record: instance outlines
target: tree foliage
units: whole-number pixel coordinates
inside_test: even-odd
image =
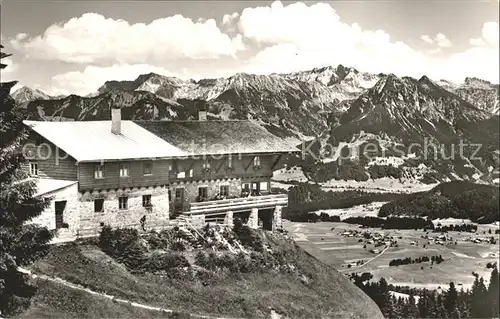
[[[374,300],[381,310],[386,318],[493,318],[498,317],[498,288],[499,280],[496,266],[491,273],[489,288],[486,288],[483,278],[474,273],[475,279],[472,289],[465,291],[462,289],[458,291],[454,283],[450,283],[448,289],[442,291],[396,286],[388,284],[383,277],[378,281],[369,281],[374,277],[369,273],[364,273],[361,275],[354,273],[349,276],[354,284],[363,290],[368,296]],[[406,298],[391,296],[391,292],[396,292],[408,295]]]
[[[10,96],[10,90],[17,82],[0,83],[0,314],[9,315],[27,306],[35,291],[35,287],[30,284],[26,275],[19,272],[17,268],[28,265],[45,254],[48,249],[48,244],[53,234],[44,227],[26,223],[38,216],[49,205],[44,199],[34,197],[36,190],[36,183],[27,176],[21,169],[21,165],[25,160],[19,150],[26,137],[22,122],[24,115],[16,106],[14,101]],[[10,55],[0,52],[0,59]],[[5,68],[6,64],[0,64],[1,69]]]
[[[323,218],[316,217],[309,213],[319,210],[326,209],[330,209],[349,208],[358,205],[368,204],[375,202],[391,201],[404,196],[403,194],[373,193],[357,190],[347,190],[338,192],[322,190],[319,184],[300,183],[288,189],[289,202],[289,206],[284,209],[283,213],[283,217],[293,221],[303,222],[308,220],[317,221],[319,220],[328,221]]]
[[[451,181],[453,182],[443,183],[437,186],[430,191],[411,194],[382,206],[379,212],[379,217],[384,217],[394,215],[421,216],[426,216],[432,219],[445,218],[452,218],[469,219],[475,222],[482,223],[491,223],[499,220],[500,216],[499,190],[498,187],[473,183],[464,181]]]

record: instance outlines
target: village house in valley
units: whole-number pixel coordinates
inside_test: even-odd
[[[299,150],[250,121],[231,121],[207,120],[206,111],[199,111],[198,120],[190,121],[137,121],[121,120],[121,109],[112,109],[112,121],[72,121],[58,122],[24,121],[29,133],[29,140],[22,150],[28,161],[25,168],[33,178],[37,180],[38,190],[37,195],[50,200],[50,206],[34,221],[57,231],[57,239],[62,240],[72,240],[80,237],[95,236],[105,224],[114,227],[132,227],[159,230],[182,222],[200,226],[208,222],[233,223],[233,218],[240,217],[251,227],[257,228],[260,220],[262,227],[269,230],[281,226],[281,209],[288,204],[287,194],[271,194],[270,185],[273,170],[284,155],[299,151]]]

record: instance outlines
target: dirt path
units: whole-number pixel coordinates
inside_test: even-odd
[[[34,274],[29,270],[22,268],[17,268],[21,272],[27,274],[33,278],[36,278],[56,283],[63,285],[72,289],[83,291],[90,294],[104,298],[106,298],[114,302],[125,304],[133,307],[145,309],[159,312],[166,315],[170,314],[173,315],[175,311],[168,309],[143,304],[134,302],[128,300],[117,298],[114,296],[107,294],[94,291],[77,284],[75,284],[58,277],[52,277],[45,275]],[[225,317],[215,317],[193,314],[189,314],[190,318],[222,319]]]
[[[344,272],[347,272],[355,270],[363,267],[372,261],[384,254],[390,247],[391,246],[386,246],[380,253],[363,264],[352,268],[340,270],[338,271],[342,273]]]

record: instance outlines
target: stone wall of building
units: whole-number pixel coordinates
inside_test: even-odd
[[[225,216],[224,223],[225,224],[229,227],[233,227],[234,226],[234,222],[233,213],[232,211],[228,212],[227,212]]]
[[[282,206],[276,206],[274,211],[273,216],[272,229],[274,230],[282,228]]]
[[[253,229],[257,229],[259,224],[258,208],[254,208],[252,209],[251,210],[250,215],[247,223],[248,227],[252,228]]]
[[[141,228],[140,220],[144,216],[146,216],[145,226],[146,230],[161,230],[168,226],[169,216],[169,208],[168,187],[158,186],[156,187],[148,187],[119,190],[114,190],[98,192],[91,192],[79,193],[80,223],[80,230],[78,235],[83,237],[97,235],[103,226],[108,225],[114,228],[120,227],[125,228],[129,227],[134,228]],[[104,207],[103,212],[94,212],[94,199],[104,199]],[[128,209],[119,209],[119,197],[128,196]],[[143,195],[151,195],[151,208],[143,207]]]
[[[77,183],[53,192],[44,194],[41,196],[44,198],[50,199],[50,205],[38,216],[29,222],[32,223],[47,227],[50,230],[56,230],[55,203],[58,201],[65,201],[66,203],[63,213],[63,224],[68,228],[59,228],[56,233],[54,240],[57,241],[71,240],[75,239],[80,225],[79,220],[80,222],[78,207],[78,186]]]

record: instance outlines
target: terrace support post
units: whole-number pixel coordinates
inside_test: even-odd
[[[252,208],[251,211],[248,222],[248,226],[253,229],[257,229],[258,227],[258,209],[256,208]]]
[[[224,225],[225,223],[227,226],[232,228],[234,225],[233,213],[232,211],[228,211],[226,214],[224,221]]]
[[[277,205],[274,210],[272,226],[272,229],[275,230],[280,229],[282,226],[282,206]]]

